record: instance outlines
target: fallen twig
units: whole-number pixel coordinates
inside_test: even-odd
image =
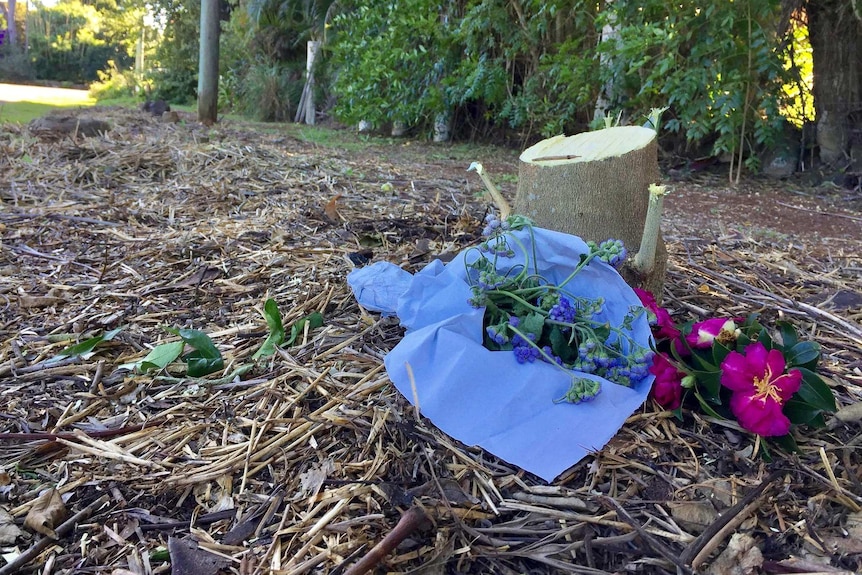
[[[394,528],[360,560],[344,572],[344,575],[363,575],[381,562],[385,556],[393,550],[411,534],[428,522],[428,517],[420,506],[413,506],[404,513]]]
[[[598,499],[603,505],[615,511],[620,518],[631,526],[646,545],[676,566],[679,573],[692,573],[692,570],[688,568],[675,551],[670,549],[660,541],[644,529],[642,525],[638,522],[618,503],[612,497],[602,496]]]

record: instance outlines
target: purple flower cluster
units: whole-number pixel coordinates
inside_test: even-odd
[[[486,329],[486,333],[488,334],[489,338],[497,344],[501,346],[509,342],[509,338],[506,334],[504,328],[502,334],[498,326],[488,326]]]
[[[592,241],[588,241],[587,244],[593,254],[599,259],[614,267],[619,267],[625,259],[627,255],[627,251],[621,240],[613,239],[609,239],[598,244]]]
[[[514,347],[513,350],[518,363],[531,363],[540,358],[541,356],[540,351],[534,346],[526,344],[527,345],[519,345]]]
[[[566,402],[575,404],[594,399],[601,391],[601,386],[599,382],[585,377],[574,377],[571,384],[570,388],[563,398],[558,399],[557,403],[565,401]]]
[[[577,309],[572,304],[571,300],[565,296],[561,296],[557,304],[552,307],[549,311],[549,319],[563,323],[573,323],[576,315]]]
[[[654,353],[650,350],[639,350],[626,355],[610,355],[604,347],[597,347],[595,343],[591,341],[581,342],[579,349],[579,357],[572,365],[572,369],[586,373],[595,374],[623,385],[634,386],[648,375],[653,359]]]
[[[508,220],[501,221],[495,214],[490,213],[484,218],[485,226],[482,231],[482,235],[489,237],[497,235],[498,233],[508,231],[511,227]]]

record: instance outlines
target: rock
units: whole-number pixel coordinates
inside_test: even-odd
[[[161,120],[164,123],[178,123],[180,120],[178,112],[174,111],[169,111],[162,115]]]
[[[773,147],[765,152],[762,157],[761,170],[763,174],[773,178],[787,178],[793,175],[797,169],[801,148],[800,138],[802,132],[787,123],[781,134],[777,138]]]
[[[91,137],[110,131],[110,124],[103,120],[87,116],[77,116],[67,113],[59,112],[52,112],[45,116],[32,120],[29,124],[29,129],[32,134],[42,137],[54,137],[58,138],[68,135],[76,135],[84,137]]]
[[[772,153],[767,155],[762,170],[763,174],[775,178],[786,178],[791,176],[795,173],[797,165],[797,160],[796,156],[792,156],[788,153]]]
[[[153,116],[157,117],[161,116],[166,112],[171,111],[170,104],[161,99],[153,101],[147,101],[140,107],[143,111],[151,113]]]

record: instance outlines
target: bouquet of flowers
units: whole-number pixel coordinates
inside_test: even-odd
[[[572,374],[571,387],[565,395],[556,401],[576,403],[593,399],[601,390],[597,379],[579,376],[585,373],[595,375],[617,384],[632,387],[648,376],[654,353],[650,349],[639,344],[630,336],[633,321],[646,312],[641,306],[631,306],[619,326],[598,318],[605,304],[603,298],[584,298],[565,289],[579,272],[597,259],[615,267],[625,259],[626,251],[620,240],[608,240],[598,244],[588,241],[589,252],[581,256],[580,261],[567,278],[555,285],[542,278],[535,266],[536,260],[510,231],[527,228],[532,232],[531,222],[523,216],[514,215],[501,220],[489,214],[483,234],[488,238],[476,248],[479,257],[465,259],[472,296],[470,303],[477,308],[484,307],[484,346],[491,351],[511,350],[521,364],[544,360]],[[517,248],[524,256],[524,265],[509,268],[501,274],[499,259],[513,257]]]
[[[836,405],[832,391],[816,372],[821,353],[818,343],[801,340],[795,328],[788,322],[777,322],[777,332],[771,333],[760,323],[758,313],[745,318],[715,318],[675,325],[666,309],[660,307],[649,292],[635,289],[648,312],[658,348],[650,372],[656,376],[652,396],[664,408],[675,411],[681,417],[681,407],[691,402],[712,417],[737,421],[743,429],[758,435],[777,439],[782,446],[792,450],[795,446],[790,432],[793,425],[825,426],[824,413],[836,411]]]

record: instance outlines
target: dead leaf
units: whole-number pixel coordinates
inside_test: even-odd
[[[168,546],[171,562],[171,575],[214,575],[229,565],[230,561],[219,556],[199,548],[197,542],[192,539],[182,539],[169,537]]]
[[[29,529],[47,536],[53,539],[59,538],[54,530],[56,526],[60,524],[66,516],[67,511],[61,495],[54,487],[39,496],[34,502],[24,521],[24,526]]]
[[[27,309],[49,307],[65,302],[63,298],[44,296],[38,296],[20,295],[18,298],[18,302],[21,307]]]
[[[824,536],[823,541],[826,547],[829,551],[843,555],[857,555],[862,554],[862,512],[855,512],[848,515],[844,526],[847,536]]]
[[[9,546],[13,545],[17,538],[23,534],[20,528],[15,524],[14,519],[6,510],[0,508],[0,546]]]
[[[342,197],[342,194],[337,194],[331,199],[327,203],[324,208],[324,213],[327,219],[333,222],[338,222],[340,219],[340,215],[338,211],[337,201]]]
[[[698,533],[702,532],[707,527],[715,521],[718,515],[712,503],[708,501],[682,501],[668,503],[672,517],[685,528]]]
[[[727,547],[709,567],[706,572],[710,575],[753,575],[760,572],[760,568],[763,563],[763,557],[754,539],[749,534],[735,533],[732,537]]]
[[[835,418],[839,421],[845,423],[852,423],[862,420],[862,402],[857,402],[841,408],[835,414]]]
[[[318,464],[313,466],[307,471],[300,474],[300,489],[295,498],[297,500],[306,497],[315,497],[319,491],[327,477],[335,470],[334,461],[330,458],[326,458]]]

